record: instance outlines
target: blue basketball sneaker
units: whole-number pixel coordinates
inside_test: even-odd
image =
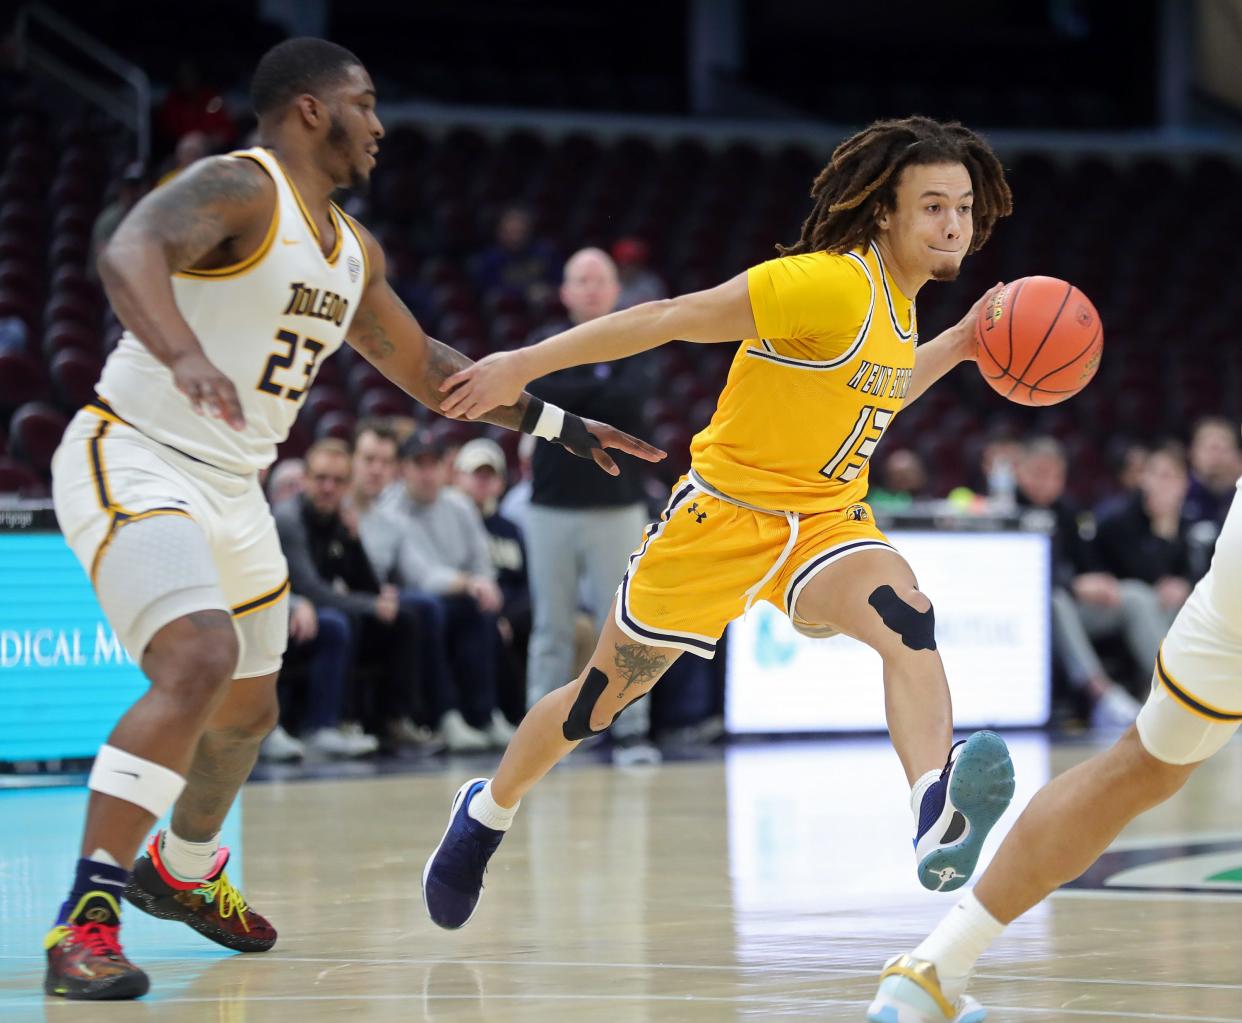
[[[985,838],[1010,804],[1015,788],[1012,763],[1006,745],[1000,736],[990,731],[980,731],[953,746],[939,780],[932,784],[923,795],[915,841],[919,882],[929,890],[950,892],[960,888],[973,874]]]
[[[487,782],[487,778],[475,778],[465,783],[457,792],[453,800],[449,824],[439,844],[426,863],[422,876],[422,890],[424,902],[434,923],[444,929],[458,929],[469,921],[477,906],[483,885],[483,876],[488,862],[506,832],[487,827],[469,816],[467,810],[470,800],[481,791]]]

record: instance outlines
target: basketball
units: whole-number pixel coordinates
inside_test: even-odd
[[[1079,289],[1065,281],[1048,276],[1030,276],[1009,283],[981,308],[977,322],[977,365],[982,376],[996,392],[1016,403],[1031,406],[1045,406],[1059,403],[1079,392],[1090,382],[1099,367],[1103,344],[1102,324],[1095,306]]]

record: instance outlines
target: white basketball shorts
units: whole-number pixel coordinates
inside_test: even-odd
[[[1152,692],[1136,723],[1147,751],[1165,762],[1184,764],[1202,761],[1224,746],[1242,723],[1242,497],[1237,497],[1224,522],[1211,565],[1178,614],[1162,646],[1154,674]]]
[[[235,678],[254,677],[278,672],[288,636],[288,572],[272,516],[256,476],[240,476],[215,468],[150,439],[107,410],[80,410],[70,423],[52,462],[54,506],[63,534],[92,581],[103,610],[130,655],[139,663],[148,643],[159,629],[181,616],[204,610],[224,610],[232,615],[241,648]]]

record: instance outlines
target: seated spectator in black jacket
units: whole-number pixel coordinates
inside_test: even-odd
[[[306,488],[303,494],[275,507],[273,512],[288,565],[292,592],[310,600],[318,609],[333,608],[348,614],[358,661],[380,667],[381,683],[374,692],[356,693],[359,714],[370,728],[383,730],[386,738],[400,733],[400,723],[410,719],[417,701],[415,658],[418,640],[416,619],[401,610],[398,591],[391,585],[380,586],[354,527],[342,516],[341,504],[349,486],[351,460],[348,445],[337,439],[324,439],[312,446],[306,457]]]
[[[497,620],[502,642],[498,684],[502,708],[510,719],[519,720],[526,710],[526,661],[531,629],[531,604],[525,547],[520,528],[498,511],[498,502],[506,487],[507,466],[504,452],[495,441],[485,438],[477,438],[466,443],[455,456],[456,487],[476,504],[488,536],[490,554],[504,600]]]
[[[1064,669],[1070,684],[1093,704],[1093,720],[1100,725],[1114,726],[1131,723],[1141,706],[1131,693],[1107,674],[1091,640],[1115,633],[1123,634],[1135,663],[1151,666],[1166,627],[1166,619],[1148,585],[1120,579],[1101,568],[1094,546],[1094,520],[1065,497],[1066,459],[1061,445],[1052,438],[1036,438],[1026,443],[1017,465],[1017,501],[1021,508],[1043,508],[1055,518],[1052,545],[1052,613],[1053,653]]]
[[[1179,443],[1161,445],[1149,452],[1139,478],[1138,491],[1122,506],[1098,521],[1096,545],[1101,565],[1119,579],[1138,581],[1152,587],[1169,624],[1188,596],[1193,584],[1207,569],[1206,561],[1192,556],[1193,546],[1188,537],[1189,527],[1182,514],[1189,481],[1184,451]]]

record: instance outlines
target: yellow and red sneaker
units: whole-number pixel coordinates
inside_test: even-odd
[[[205,879],[186,881],[172,875],[160,858],[161,831],[154,836],[143,855],[136,862],[123,894],[126,900],[143,911],[155,917],[182,921],[206,937],[232,950],[243,952],[262,952],[273,948],[277,938],[277,932],[266,919],[249,907],[244,897],[228,880],[225,869],[229,856],[228,848],[219,849],[213,870]]]
[[[126,958],[119,943],[120,907],[114,895],[103,891],[91,891],[84,894],[66,920],[52,929],[45,939],[44,946],[49,961],[43,988],[46,994],[77,1000],[117,1000],[139,998],[149,990],[149,977]]]

